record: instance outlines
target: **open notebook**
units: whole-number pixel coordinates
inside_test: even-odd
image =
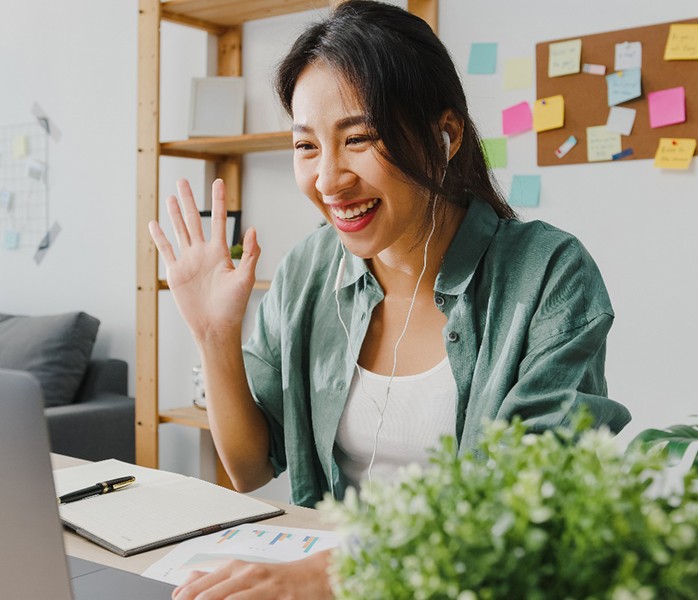
[[[138,466],[112,459],[53,471],[57,496],[93,485],[98,482],[133,475],[136,479],[135,483],[121,490],[60,505],[59,512],[62,523],[92,541],[122,556],[127,556],[225,528],[282,514],[283,510],[259,500],[193,477]]]

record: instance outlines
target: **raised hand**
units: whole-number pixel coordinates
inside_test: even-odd
[[[248,230],[244,237],[242,258],[237,268],[233,265],[226,235],[225,187],[222,180],[218,179],[212,185],[212,216],[211,239],[205,241],[199,212],[188,181],[182,178],[177,184],[180,201],[174,196],[167,197],[167,208],[174,230],[179,251],[178,256],[156,220],[149,223],[149,232],[166,266],[168,284],[180,313],[189,326],[197,343],[204,343],[209,340],[226,339],[232,333],[239,333],[244,315],[255,280],[255,269],[260,253],[255,229]]]

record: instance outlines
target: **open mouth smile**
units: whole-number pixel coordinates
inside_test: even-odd
[[[367,226],[372,220],[381,203],[380,198],[375,198],[364,202],[342,207],[337,207],[331,206],[330,211],[333,217],[334,224],[340,231],[347,232],[355,232],[360,230]]]

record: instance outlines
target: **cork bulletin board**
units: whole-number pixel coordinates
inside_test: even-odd
[[[536,45],[536,98],[543,98],[560,94],[564,96],[565,108],[564,127],[537,133],[538,166],[546,166],[587,163],[586,128],[606,124],[609,111],[606,78],[602,75],[579,73],[552,78],[548,77],[549,44],[576,38],[582,39],[581,63],[605,65],[607,75],[614,72],[615,44],[626,42],[642,42],[641,96],[618,106],[636,109],[637,113],[630,136],[621,136],[622,150],[632,148],[633,154],[622,159],[627,160],[654,158],[660,138],[698,138],[698,60],[664,60],[664,52],[670,25],[678,23],[697,24],[698,18],[649,26],[543,42]],[[650,129],[647,96],[650,92],[684,85],[686,96],[686,119],[685,123]],[[560,159],[555,154],[555,150],[572,135],[577,139],[577,146]]]

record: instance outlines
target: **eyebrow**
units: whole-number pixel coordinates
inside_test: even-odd
[[[341,130],[349,128],[358,125],[366,125],[370,122],[366,115],[357,115],[344,118],[336,122],[335,126]],[[300,123],[294,123],[292,126],[292,131],[302,133],[308,133],[313,132],[313,128],[307,125]]]

